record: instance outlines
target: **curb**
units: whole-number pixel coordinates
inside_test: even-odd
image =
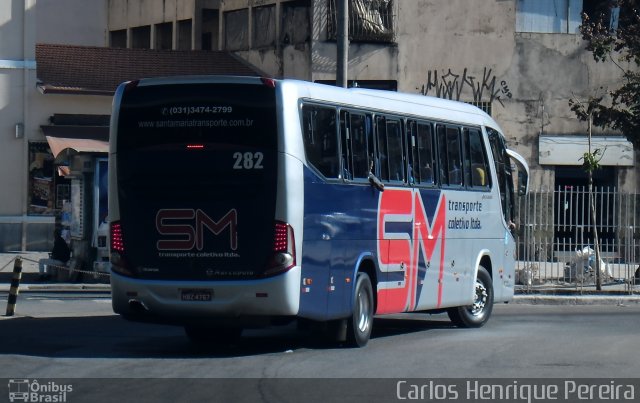
[[[513,299],[512,303],[519,304],[544,305],[615,305],[620,306],[640,304],[640,296],[634,295],[628,295],[624,296],[618,295],[613,296],[603,295],[516,295]]]
[[[61,283],[59,284],[22,284],[19,289],[19,293],[48,292],[89,292],[93,293],[97,292],[104,293],[110,293],[111,289],[109,284],[71,284]],[[0,293],[8,292],[9,288],[8,285],[0,284]]]

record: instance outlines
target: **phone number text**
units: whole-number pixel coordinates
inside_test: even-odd
[[[162,115],[166,116],[179,115],[185,115],[208,114],[224,114],[233,112],[233,106],[173,106],[171,107],[166,107],[162,108]]]

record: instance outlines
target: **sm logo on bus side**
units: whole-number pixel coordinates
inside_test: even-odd
[[[216,221],[200,209],[162,209],[157,212],[156,219],[156,228],[159,234],[166,237],[157,241],[157,250],[162,251],[177,250],[184,251],[196,249],[200,252],[204,247],[205,231],[209,232],[217,236],[228,229],[229,235],[229,244],[231,250],[237,250],[237,211],[234,209],[228,211],[223,217]]]
[[[446,239],[446,198],[441,192],[429,191],[425,196],[427,203],[424,202],[420,191],[415,189],[399,189],[389,188],[380,193],[378,206],[377,241],[379,269],[387,276],[378,285],[378,314],[411,311],[418,306],[427,268],[435,254],[438,259],[433,262],[432,270],[436,270],[431,284],[426,285],[436,293],[435,298],[437,307],[441,306],[443,295],[443,276]]]

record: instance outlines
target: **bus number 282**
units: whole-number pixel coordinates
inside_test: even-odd
[[[243,153],[239,152],[235,152],[233,155],[235,162],[232,169],[263,169],[262,161],[263,161],[263,152],[247,152]]]

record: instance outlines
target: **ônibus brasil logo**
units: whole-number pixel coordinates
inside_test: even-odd
[[[156,215],[156,228],[159,234],[168,237],[157,241],[157,249],[160,251],[188,251],[196,248],[199,252],[204,248],[205,228],[210,232],[217,236],[228,228],[229,230],[229,241],[230,249],[234,251],[237,249],[237,211],[234,209],[229,210],[224,216],[217,221],[213,219],[200,209],[160,209]]]
[[[61,384],[54,381],[40,382],[38,380],[20,379],[10,379],[8,383],[9,401],[14,402],[18,401],[25,402],[66,402],[69,395],[73,390],[73,386],[69,384]]]

